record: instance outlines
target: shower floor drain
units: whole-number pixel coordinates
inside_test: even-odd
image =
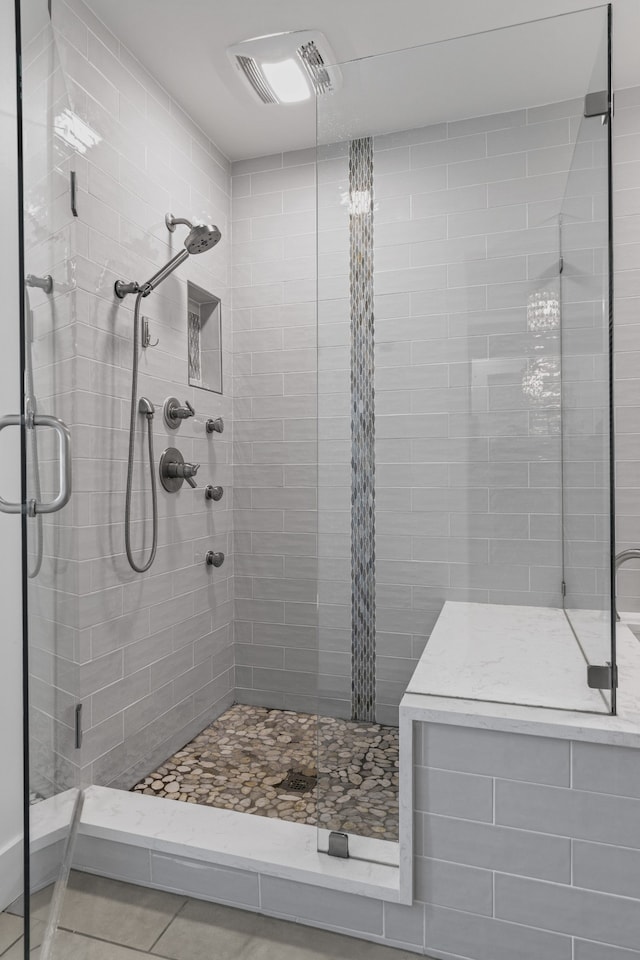
[[[281,783],[276,786],[287,791],[303,793],[309,792],[317,786],[317,775],[307,775],[301,772],[290,769],[285,778]]]

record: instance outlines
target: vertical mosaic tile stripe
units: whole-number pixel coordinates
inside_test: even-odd
[[[351,558],[352,580],[352,720],[375,721],[375,447],[374,380],[373,239],[373,146],[371,137],[351,141],[349,156],[350,306],[351,358]]]

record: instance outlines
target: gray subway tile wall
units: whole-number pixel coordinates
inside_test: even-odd
[[[425,949],[465,956],[508,956],[621,957],[637,957],[640,916],[637,876],[639,867],[637,826],[640,789],[636,774],[640,761],[639,750],[576,742],[572,743],[494,731],[424,724],[420,725],[416,765],[416,836],[424,855],[493,871],[493,899],[485,922],[472,915],[483,912],[461,903],[456,914],[443,915],[429,905],[456,906],[442,901],[443,883],[422,884],[423,860],[416,861],[417,898],[426,902]],[[461,770],[468,781],[477,781],[476,788],[465,788],[465,795],[476,797],[476,804],[459,805]],[[601,754],[613,751],[612,767],[601,771]],[[522,841],[530,845],[530,851],[519,858],[515,855]],[[555,878],[538,876],[537,869],[557,871]],[[443,768],[457,772],[457,779],[443,779]],[[464,940],[473,931],[477,941]],[[503,850],[513,861],[501,860]],[[488,760],[478,767],[478,755]],[[571,938],[578,938],[572,955]],[[491,790],[485,789],[488,774]]]
[[[233,200],[234,463],[235,467],[234,549],[236,565],[235,595],[236,697],[240,702],[315,711],[319,666],[316,631],[317,559],[317,477],[315,251],[315,150],[235,162],[232,168]],[[350,670],[341,666],[345,700]]]
[[[203,425],[207,417],[224,416],[231,426],[230,165],[220,152],[116,38],[105,29],[80,0],[70,0],[53,10],[53,26],[68,86],[71,111],[93,130],[96,146],[73,158],[78,180],[79,223],[69,361],[56,343],[53,358],[71,396],[65,415],[73,437],[75,497],[72,540],[64,553],[83,575],[70,601],[59,605],[55,616],[73,630],[80,675],[65,712],[67,726],[76,699],[82,699],[85,736],[80,756],[82,782],[128,786],[206,725],[233,700],[233,555],[231,532],[233,485],[230,432],[208,438]],[[122,546],[133,318],[131,301],[114,301],[113,284],[118,277],[142,280],[156,271],[172,251],[163,217],[168,211],[218,223],[224,237],[214,251],[190,260],[142,304],[158,346],[141,351],[139,393],[150,397],[156,408],[154,435],[156,462],[164,446],[177,445],[186,459],[202,463],[196,491],[186,486],[176,497],[158,489],[159,539],[157,558],[147,575],[134,574],[127,565]],[[224,395],[197,390],[187,384],[186,279],[222,298]],[[134,482],[132,539],[135,554],[150,546],[150,512],[147,454],[138,422]],[[197,416],[174,433],[162,423],[162,402],[170,395],[193,402]],[[225,495],[221,503],[205,504],[203,488],[208,481],[224,485]],[[213,574],[204,565],[207,549],[223,549],[226,564]]]

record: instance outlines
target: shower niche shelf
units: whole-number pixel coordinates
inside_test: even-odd
[[[188,337],[188,379],[189,385],[220,394],[223,392],[222,375],[222,337],[221,300],[213,294],[188,281],[187,327]]]

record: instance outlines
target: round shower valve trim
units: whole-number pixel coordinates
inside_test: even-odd
[[[168,397],[165,401],[163,407],[163,413],[165,424],[171,429],[177,429],[180,425],[181,421],[189,418],[195,416],[195,409],[187,399],[182,406],[176,397]]]
[[[185,480],[194,489],[197,485],[194,478],[201,465],[185,462],[181,452],[175,448],[169,447],[161,454],[159,465],[160,479],[164,489],[171,493],[177,492],[182,486]]]

